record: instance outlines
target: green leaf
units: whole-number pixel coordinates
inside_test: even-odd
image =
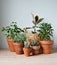
[[[39,36],[41,40],[51,40],[51,36],[53,36],[53,30],[51,24],[46,23],[42,23],[39,28],[38,33],[39,31]]]
[[[40,18],[38,21],[38,23],[43,22],[41,21],[45,18]]]
[[[24,47],[27,48],[31,47],[30,46],[30,43],[26,41],[24,43]]]

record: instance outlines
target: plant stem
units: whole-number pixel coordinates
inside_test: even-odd
[[[36,32],[36,25],[34,28],[34,32]]]

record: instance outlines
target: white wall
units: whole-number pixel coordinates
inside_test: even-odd
[[[15,21],[17,22],[20,27],[32,26],[33,25],[32,22],[32,18],[31,13],[34,13],[36,16],[36,14],[40,16],[40,17],[44,17],[46,19],[44,21],[51,23],[54,29],[54,47],[57,47],[57,0],[0,0],[0,28],[3,26],[9,25],[10,22]],[[6,40],[3,34],[0,32],[0,48],[8,48]]]

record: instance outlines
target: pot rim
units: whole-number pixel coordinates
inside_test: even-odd
[[[48,45],[46,44],[50,45],[54,43],[54,41],[52,40],[42,40],[38,42],[41,44]]]
[[[24,44],[22,42],[16,42],[12,43],[15,45]]]

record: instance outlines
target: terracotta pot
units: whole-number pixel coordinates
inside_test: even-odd
[[[31,46],[32,50],[32,54],[34,55],[38,55],[39,53],[40,46]]]
[[[43,53],[46,54],[50,54],[52,50],[53,41],[52,40],[50,41],[40,41],[40,43],[43,49]]]
[[[17,43],[14,43],[14,47],[15,47],[16,54],[23,54],[23,50],[24,44],[21,42]]]
[[[9,49],[11,52],[15,52],[15,49],[13,44],[13,40],[11,38],[7,38],[7,42],[8,42]]]
[[[29,48],[24,48],[23,47],[24,55],[28,57],[29,56],[30,56],[31,49]]]
[[[37,50],[33,50],[32,54],[34,55],[38,55],[39,53],[39,51]]]
[[[36,33],[32,34],[34,33],[30,34],[32,33],[26,33],[27,40],[31,42],[31,40],[35,40],[34,39],[38,41],[38,34]]]

